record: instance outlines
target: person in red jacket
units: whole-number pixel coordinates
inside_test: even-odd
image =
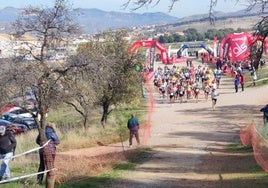
[[[240,82],[242,91],[244,91],[245,78],[245,74],[241,73],[243,74],[240,74]]]

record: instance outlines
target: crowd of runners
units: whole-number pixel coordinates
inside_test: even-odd
[[[169,67],[167,65],[162,68],[160,66],[155,73],[154,78],[154,84],[155,88],[158,92],[161,98],[166,98],[172,103],[177,102],[181,103],[193,100],[197,102],[201,100],[208,100],[210,94],[218,88],[219,88],[221,78],[223,73],[220,67],[214,68],[216,69],[212,69],[205,63],[201,64],[196,67],[191,63],[187,62],[186,66],[184,67],[173,65]],[[199,97],[202,95],[204,98]]]
[[[191,59],[188,59],[185,66],[181,65],[183,64],[166,65],[163,67],[158,67],[154,74],[154,80],[153,80],[156,91],[159,93],[160,97],[164,99],[168,99],[170,103],[180,102],[179,103],[194,101],[197,102],[203,100],[207,101],[210,97],[212,100],[212,108],[215,109],[218,94],[217,90],[220,86],[220,84],[223,73],[229,74],[234,80],[234,91],[236,94],[241,86],[241,91],[244,91],[244,87],[246,80],[245,73],[246,69],[250,71],[253,83],[251,84],[254,86],[257,79],[256,71],[255,70],[248,61],[242,62],[237,62],[228,67],[226,63],[222,63],[219,59],[214,63],[203,63],[203,62],[198,65],[194,66]],[[265,65],[265,60],[264,63],[260,63],[261,67]]]

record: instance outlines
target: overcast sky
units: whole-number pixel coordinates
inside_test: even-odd
[[[159,4],[155,6],[152,3],[150,6],[134,11],[135,13],[158,12],[163,12],[168,14],[179,18],[190,15],[204,13],[208,13],[209,9],[210,0],[180,0],[174,5],[173,10],[169,13],[170,0],[161,0]],[[72,5],[73,8],[95,8],[107,11],[131,12],[130,9],[134,7],[131,6],[124,10],[122,7],[123,4],[127,2],[127,0],[68,0]],[[9,6],[17,8],[22,8],[29,5],[38,6],[38,5],[51,6],[54,2],[54,0],[0,0],[0,9],[4,8]],[[216,11],[229,12],[245,9],[246,5],[242,3],[247,0],[240,0],[240,3],[236,3],[236,0],[218,0],[218,3],[215,9]],[[155,3],[158,0],[154,0]]]

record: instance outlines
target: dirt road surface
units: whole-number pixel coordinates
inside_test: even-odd
[[[249,125],[253,120],[261,124],[262,120],[262,115],[259,110],[263,106],[268,102],[268,86],[246,88],[242,93],[240,88],[238,93],[234,93],[233,79],[224,75],[222,79],[222,83],[218,89],[219,95],[216,109],[213,111],[211,107],[211,99],[205,100],[203,93],[197,103],[194,99],[187,102],[179,103],[170,103],[168,99],[162,99],[155,91],[154,96],[155,103],[151,118],[150,133],[150,137],[145,144],[153,149],[152,159],[136,167],[135,171],[127,173],[123,179],[114,183],[108,187],[121,188],[192,188],[226,188],[233,187],[235,188],[264,187],[257,179],[251,178],[252,174],[247,170],[251,168],[246,165],[254,163],[254,156],[245,156],[239,152],[233,153],[227,150],[228,145],[240,142],[239,133],[239,126]],[[114,150],[118,149],[120,145],[112,145],[110,150]],[[108,151],[106,147],[98,149]],[[159,63],[154,66],[161,66]],[[195,66],[199,63],[194,62]],[[127,146],[127,142],[123,144]]]

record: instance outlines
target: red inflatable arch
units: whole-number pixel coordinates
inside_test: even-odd
[[[220,44],[220,59],[228,59],[232,62],[240,61],[249,59],[250,57],[250,46],[257,40],[263,41],[264,50],[265,54],[268,54],[268,41],[267,39],[263,40],[258,36],[253,36],[251,33],[247,32],[243,32],[239,33],[233,33],[229,34],[223,38]]]
[[[239,61],[247,59],[249,59],[250,52],[249,48],[252,43],[253,43],[254,39],[251,33],[245,32],[241,32],[243,33],[233,33],[229,34],[223,38],[220,44],[220,58],[223,59],[228,59],[232,62]]]
[[[168,62],[169,60],[167,51],[165,46],[157,41],[158,40],[139,40],[141,41],[136,41],[130,46],[129,50],[132,54],[137,48],[142,47],[152,48],[156,48],[161,52],[161,56],[162,62],[163,64],[167,64],[170,62]]]

